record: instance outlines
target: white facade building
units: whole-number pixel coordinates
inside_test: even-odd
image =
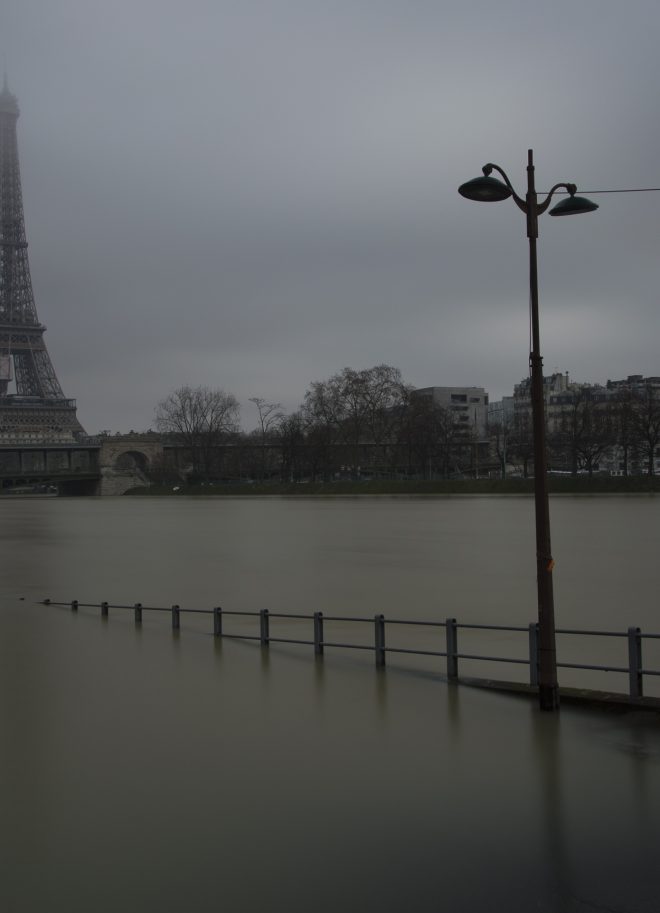
[[[487,436],[488,410],[488,395],[484,387],[450,387],[435,386],[416,389],[415,395],[432,397],[433,403],[449,411],[454,415],[457,426],[476,436],[476,440],[485,440]]]

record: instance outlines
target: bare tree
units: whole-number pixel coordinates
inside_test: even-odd
[[[278,425],[278,432],[281,454],[281,475],[282,481],[291,482],[300,480],[303,470],[303,464],[305,449],[305,428],[304,419],[299,411],[288,416],[284,416]]]
[[[380,450],[383,461],[385,447],[393,438],[393,424],[406,400],[406,389],[398,369],[385,365],[377,365],[372,368],[358,371],[347,367],[324,382],[313,382],[305,397],[304,412],[309,425],[318,428],[323,425],[328,444],[343,444],[352,476],[358,477],[362,454],[369,453],[368,459],[372,464],[376,450]]]
[[[159,432],[170,435],[181,442],[189,453],[193,476],[209,478],[217,461],[217,448],[229,434],[238,431],[239,406],[235,396],[222,390],[200,386],[196,387],[184,386],[179,388],[158,404],[156,411],[156,426]]]
[[[613,437],[612,411],[608,404],[598,403],[588,399],[581,404],[581,432],[578,442],[578,451],[582,465],[591,477],[604,455],[612,445]]]
[[[499,463],[501,479],[506,479],[506,469],[508,454],[511,450],[511,446],[513,433],[513,427],[511,419],[506,416],[500,416],[500,418],[489,422],[489,433],[490,439]]]
[[[548,437],[555,454],[567,461],[571,472],[575,477],[580,470],[586,470],[591,477],[605,453],[612,445],[614,436],[610,403],[599,401],[587,387],[574,392],[569,408],[562,411],[560,427]]]
[[[528,478],[530,461],[532,461],[534,452],[533,429],[531,414],[528,409],[524,408],[514,411],[511,436],[508,447],[508,453],[521,465],[524,479]]]
[[[268,440],[272,433],[282,420],[284,416],[280,403],[270,403],[260,397],[253,397],[248,400],[255,405],[258,411],[259,423],[257,429],[257,434],[260,440],[261,457],[260,478],[263,480],[266,475],[267,461],[267,450]]]
[[[465,454],[470,452],[474,443],[471,432],[462,425],[454,411],[435,403],[432,397],[418,394],[412,390],[402,414],[399,432],[399,445],[406,457],[409,474],[414,473],[424,478],[431,479],[438,477],[449,478],[452,473],[461,473],[465,468]]]
[[[625,390],[619,396],[613,409],[613,442],[618,446],[621,459],[619,466],[625,476],[629,476],[631,461],[636,455],[636,428],[635,403],[631,390]]]
[[[441,408],[434,403],[431,397],[425,397],[412,394],[409,399],[402,413],[402,420],[399,427],[398,443],[403,455],[408,476],[417,475],[425,479],[433,477],[433,459],[435,455],[437,443],[437,435],[436,410]]]

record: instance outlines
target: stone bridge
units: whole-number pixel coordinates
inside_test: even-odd
[[[162,442],[152,435],[125,435],[102,439],[99,449],[99,467],[100,475],[97,493],[103,495],[119,495],[125,493],[128,489],[149,484],[149,468],[163,459],[164,449]]]
[[[55,485],[63,495],[119,495],[131,488],[149,484],[149,469],[163,458],[164,446],[156,436],[125,435],[106,438],[89,439],[83,442],[69,443],[48,442],[24,444],[5,444],[0,447],[0,484],[4,492],[46,488]]]

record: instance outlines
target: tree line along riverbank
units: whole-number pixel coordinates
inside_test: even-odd
[[[221,482],[141,487],[131,489],[125,494],[144,496],[175,496],[300,495],[304,496],[371,495],[454,495],[483,494],[532,495],[534,486],[534,479],[509,479],[421,480],[390,480],[311,482],[288,483],[276,482]],[[549,489],[552,494],[605,494],[652,493],[660,491],[660,477],[636,476],[621,477],[599,476],[551,476],[549,478]]]

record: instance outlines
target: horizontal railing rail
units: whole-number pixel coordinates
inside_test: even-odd
[[[88,603],[75,600],[67,602],[44,599],[40,604],[59,607],[67,607],[74,611],[85,608],[100,609],[102,617],[108,617],[110,610],[133,610],[136,625],[142,624],[143,612],[170,612],[172,630],[180,630],[181,615],[213,615],[213,636],[221,638],[256,641],[265,647],[272,643],[312,646],[316,655],[322,655],[325,648],[373,651],[377,667],[384,667],[387,653],[439,657],[446,659],[446,677],[450,680],[458,680],[458,660],[524,665],[529,666],[529,685],[538,687],[539,649],[538,622],[525,625],[507,625],[460,623],[454,618],[439,621],[387,618],[382,614],[366,616],[325,615],[321,612],[308,613],[257,611],[194,607],[184,608],[177,604],[168,607],[133,604]],[[642,632],[640,628],[632,626],[625,631],[557,628],[556,635],[619,638],[628,640],[628,665],[622,665],[557,661],[557,668],[624,674],[628,675],[628,696],[632,701],[643,697],[644,676],[660,676],[660,670],[644,667],[642,660],[642,640],[660,640],[660,633]],[[490,631],[528,634],[527,655],[515,657],[458,651],[458,629],[469,631]],[[444,650],[440,650],[386,645],[386,625],[445,629]],[[326,639],[324,635],[325,622],[373,625],[373,643],[354,643]],[[273,620],[313,621],[313,638],[301,638],[272,636],[269,623]],[[259,620],[259,633],[231,632],[224,630],[223,621],[227,617],[255,618]]]

